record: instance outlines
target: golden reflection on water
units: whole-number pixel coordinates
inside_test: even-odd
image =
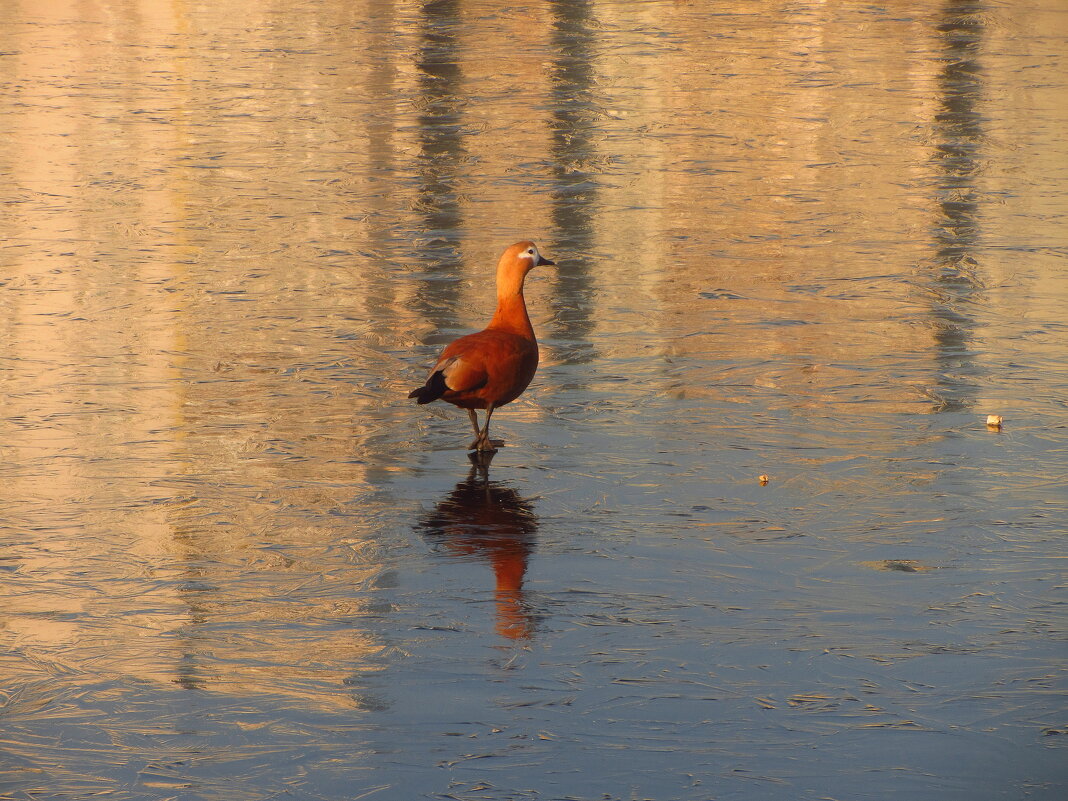
[[[41,584],[5,599],[5,636],[37,659],[235,693],[286,692],[313,705],[331,704],[333,688],[384,646],[355,622],[367,610],[359,592],[388,569],[374,542],[388,498],[356,521],[330,517],[418,466],[417,449],[464,432],[463,420],[423,423],[400,399],[419,368],[414,355],[482,322],[489,312],[488,267],[503,244],[531,234],[562,264],[530,288],[531,308],[550,355],[531,397],[506,410],[513,422],[552,425],[560,393],[607,392],[631,414],[649,399],[749,402],[751,388],[819,424],[871,425],[875,451],[897,436],[879,415],[979,408],[977,337],[1007,332],[1039,362],[1062,357],[1063,335],[1020,340],[1013,315],[1047,316],[1066,284],[1057,259],[1034,259],[1023,269],[1002,245],[1020,224],[1039,226],[1009,184],[1034,185],[1040,202],[1063,214],[1063,203],[1043,194],[1043,170],[1063,176],[1064,162],[1028,164],[1030,149],[1065,155],[1048,129],[1021,144],[1004,126],[1015,101],[998,87],[1010,60],[988,15],[1025,13],[976,3],[910,4],[894,15],[836,4],[784,4],[760,13],[749,3],[700,4],[563,2],[519,4],[436,2],[79,3],[55,1],[8,4],[0,21],[4,198],[0,335],[4,347],[3,510],[23,547],[19,570]],[[533,633],[521,585],[537,519],[517,491],[473,475],[442,500],[431,523],[450,550],[484,556],[495,568],[499,634],[521,640]],[[456,534],[450,517],[459,507],[507,531],[488,542]],[[689,438],[714,439],[719,423],[697,414],[682,421]],[[320,566],[338,542],[355,554],[327,579]],[[671,429],[680,421],[651,411],[641,425]],[[1063,247],[1042,227],[1031,235],[1040,248]],[[496,504],[469,509],[482,492]]]

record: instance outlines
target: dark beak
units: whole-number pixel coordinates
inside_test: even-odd
[[[555,266],[556,263],[553,261],[540,256],[539,253],[538,260],[534,266]]]

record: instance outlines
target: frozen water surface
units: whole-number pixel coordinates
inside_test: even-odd
[[[0,789],[3,799],[394,800],[1060,799],[1065,797],[1064,572],[1068,462],[1068,103],[1068,14],[1060,2],[514,2],[51,2],[4,3],[0,21]],[[506,445],[484,471],[467,461],[467,416],[441,403],[419,408],[405,398],[445,341],[482,326],[492,310],[492,267],[501,248],[529,237],[558,265],[532,274],[527,296],[544,355],[531,390],[493,418]]]

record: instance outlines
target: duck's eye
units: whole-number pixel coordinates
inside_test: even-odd
[[[526,252],[530,255],[532,255],[534,254],[534,250],[535,249],[531,248]]]

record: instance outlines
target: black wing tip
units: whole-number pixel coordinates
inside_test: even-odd
[[[408,398],[415,398],[418,404],[422,405],[436,400],[442,396],[448,389],[442,371],[435,371],[428,379],[426,384],[413,390],[409,393]]]

